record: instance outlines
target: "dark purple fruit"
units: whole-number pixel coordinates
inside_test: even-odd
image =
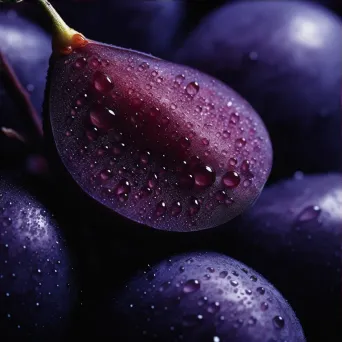
[[[123,291],[117,293],[112,303],[113,313],[107,324],[114,327],[111,331],[112,337],[116,342],[129,341],[158,341],[167,342],[171,341],[222,342],[274,342],[278,341],[297,342],[305,341],[301,327],[292,309],[279,292],[262,276],[242,263],[223,255],[214,253],[189,253],[173,257],[150,268],[146,271],[129,281]]]
[[[51,37],[37,26],[25,19],[17,15],[16,11],[9,11],[7,12],[0,12],[0,51],[7,59],[24,88],[28,91],[31,101],[39,115],[42,113],[42,106],[49,60],[51,53]],[[3,87],[1,80],[0,83],[0,124],[6,116],[13,117],[13,110],[7,107],[8,99],[10,96]]]
[[[263,119],[269,131],[273,145],[275,158],[271,177],[274,179],[291,176],[297,170],[310,173],[340,170],[342,162],[341,121],[341,84],[342,80],[341,63],[342,42],[341,37],[341,20],[331,12],[318,5],[300,1],[243,1],[225,6],[204,19],[200,27],[193,32],[176,55],[175,61],[200,69],[224,81],[249,101]]]
[[[134,221],[162,230],[185,231],[206,229],[223,223],[236,216],[255,200],[266,182],[272,164],[272,150],[267,131],[259,117],[248,103],[232,90],[220,82],[195,70],[158,59],[139,52],[86,40],[83,36],[66,28],[61,37],[55,39],[55,47],[59,48],[52,58],[46,100],[46,113],[49,117],[53,137],[61,160],[72,177],[87,194],[106,207]]]
[[[342,319],[342,300],[341,296],[342,282],[341,262],[342,258],[342,174],[328,174],[326,175],[306,175],[299,179],[290,179],[276,184],[264,190],[254,207],[244,214],[235,222],[237,229],[234,243],[239,247],[233,256],[259,270],[279,288],[292,305],[298,316],[310,341],[341,341],[342,337],[341,323]],[[224,236],[220,236],[220,240],[224,241]]]
[[[0,174],[0,323],[1,341],[61,341],[70,325],[71,313],[75,303],[75,280],[69,256],[60,229],[47,209],[36,197],[6,176]]]

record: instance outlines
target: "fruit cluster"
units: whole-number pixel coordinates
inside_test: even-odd
[[[334,1],[222,1],[63,0],[59,1],[36,0],[13,4],[0,0],[0,341],[67,341],[85,337],[118,342],[306,342],[335,342],[342,340],[342,169],[341,106],[342,60],[341,17]]]

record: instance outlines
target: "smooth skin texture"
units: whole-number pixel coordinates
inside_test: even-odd
[[[342,174],[322,174],[320,175],[307,175],[282,181],[264,190],[255,205],[233,223],[237,231],[231,229],[228,238],[231,243],[239,247],[234,250],[233,256],[257,269],[261,272],[281,290],[285,297],[289,300],[297,314],[310,341],[341,341],[342,333],[340,324],[342,316],[341,290],[342,284],[341,268],[342,252]],[[225,241],[224,232],[219,239]]]
[[[211,252],[193,252],[172,257],[153,266],[142,272],[128,282],[123,290],[116,295],[112,302],[113,314],[109,321],[117,323],[116,329],[112,329],[113,336],[117,342],[128,341],[152,341],[173,342],[177,341],[220,342],[269,342],[274,341],[301,342],[305,341],[302,330],[293,310],[279,292],[265,279],[258,273],[240,262],[223,255]]]
[[[297,170],[311,173],[341,170],[342,161],[340,88],[342,80],[341,55],[342,48],[341,33],[341,20],[330,11],[318,5],[299,1],[241,1],[225,6],[212,13],[202,21],[200,26],[188,37],[183,46],[176,54],[175,61],[197,68],[222,80],[247,99],[261,116],[270,132],[275,156],[271,179],[275,180],[291,176]]]
[[[25,185],[19,183],[3,173],[0,176],[0,318],[1,341],[12,341],[18,339],[25,341],[60,341],[69,328],[72,311],[76,303],[76,285],[72,265],[65,241],[57,224],[48,210],[35,195],[25,189]]]

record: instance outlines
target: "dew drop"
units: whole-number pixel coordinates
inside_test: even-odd
[[[93,80],[93,84],[96,90],[102,93],[106,93],[113,89],[113,84],[111,80],[108,76],[101,72],[100,71],[96,71],[94,74]]]
[[[87,63],[87,62],[86,58],[82,57],[78,58],[75,62],[75,67],[79,69],[81,69],[85,67]]]
[[[183,75],[177,75],[175,78],[175,80],[176,84],[180,85],[185,79],[185,76]]]
[[[112,174],[111,170],[107,169],[104,170],[100,172],[100,176],[101,180],[106,181],[112,176]]]
[[[141,164],[147,165],[149,163],[151,154],[150,151],[143,151],[145,152],[141,152],[140,156],[140,160]]]
[[[315,220],[318,218],[321,213],[321,210],[319,206],[315,205],[313,206],[308,206],[301,211],[298,216],[297,219],[298,222],[302,223],[310,221]]]
[[[238,282],[234,280],[232,280],[231,279],[230,284],[235,287],[238,286]]]
[[[114,190],[114,194],[118,197],[120,201],[124,201],[128,199],[128,196],[131,190],[131,186],[129,181],[126,179],[122,179],[118,184]]]
[[[230,119],[230,123],[235,125],[236,124],[240,121],[240,117],[238,113],[232,113]]]
[[[273,319],[273,323],[275,327],[275,328],[280,329],[284,328],[285,323],[284,319],[280,316],[275,316]]]
[[[219,275],[220,278],[225,278],[228,274],[228,272],[226,271],[221,271]]]
[[[262,311],[266,311],[267,310],[269,306],[267,302],[262,302],[260,306],[260,307]]]
[[[209,144],[209,140],[205,138],[202,139],[202,143],[204,146],[208,146]]]
[[[202,297],[198,300],[197,304],[200,306],[202,306],[206,304],[208,300],[208,298],[206,297]]]
[[[235,188],[239,185],[240,181],[240,177],[238,173],[234,171],[229,171],[222,177],[222,181],[223,185],[227,188]]]
[[[185,270],[185,267],[183,266],[182,265],[179,269],[179,270],[182,274]]]
[[[198,83],[196,82],[190,82],[186,87],[186,91],[189,95],[194,96],[199,92],[199,88],[200,88]]]
[[[138,68],[139,71],[147,70],[149,68],[149,64],[146,62],[144,62],[140,64]]]
[[[210,304],[209,304],[207,308],[207,310],[208,312],[213,314],[217,313],[220,309],[220,303],[218,302],[214,302]]]
[[[94,106],[90,111],[90,120],[92,124],[96,127],[107,131],[112,128],[114,123],[114,119],[116,115],[114,111],[108,108],[103,108],[99,106]]]
[[[184,284],[183,291],[185,293],[192,293],[198,291],[200,288],[200,282],[198,280],[192,279],[190,280],[189,280]]]
[[[215,182],[216,178],[216,174],[214,170],[209,166],[200,166],[195,170],[194,175],[195,184],[197,185],[197,186],[205,188],[206,187],[210,187]]]
[[[223,190],[218,190],[215,195],[216,200],[220,203],[224,203],[224,202],[226,198],[226,192]]]
[[[160,285],[159,292],[164,292],[171,284],[171,282],[169,281],[168,282],[164,282],[161,286]]]
[[[265,293],[265,288],[261,287],[259,287],[256,289],[259,294],[264,295]]]
[[[163,216],[166,212],[166,203],[164,201],[160,201],[156,206],[156,208],[155,213],[157,217],[159,217]]]
[[[190,216],[194,216],[195,215],[199,212],[200,208],[200,204],[198,199],[194,197],[191,197],[190,199],[190,203],[189,210],[188,212]]]
[[[171,208],[171,215],[174,216],[174,217],[179,215],[182,211],[182,206],[180,202],[178,201],[176,201],[172,203]]]
[[[255,282],[257,281],[257,277],[253,275],[249,277],[251,278],[250,279]]]
[[[245,146],[247,142],[245,138],[238,138],[235,143],[238,148],[241,148]]]

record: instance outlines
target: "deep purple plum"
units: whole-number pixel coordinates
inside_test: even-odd
[[[67,248],[59,227],[46,207],[40,202],[38,198],[7,175],[1,174],[0,179],[0,320],[1,342],[18,340],[33,341],[60,341],[69,328],[70,321],[76,298],[76,286],[75,275],[72,269],[72,263],[66,248]]]
[[[342,164],[341,121],[341,106],[340,102],[342,77],[341,66],[342,43],[341,38],[341,20],[331,12],[319,5],[307,2],[291,1],[241,1],[224,6],[208,16],[186,41],[181,49],[176,53],[175,60],[206,72],[224,81],[249,101],[263,119],[270,133],[275,155],[271,178],[275,179],[292,176],[295,171],[299,170],[312,173],[339,170]]]
[[[268,134],[259,116],[246,101],[223,83],[193,69],[178,65],[135,51],[108,45],[89,40],[69,28],[65,28],[54,37],[55,52],[51,58],[45,108],[47,132],[50,128],[60,158],[69,173],[82,190],[99,203],[129,219],[161,230],[186,231],[199,230],[213,227],[228,221],[240,213],[257,198],[268,177],[272,162],[272,149]]]
[[[167,342],[185,341],[208,342],[269,342],[274,341],[301,342],[305,341],[301,327],[291,307],[278,291],[261,275],[240,262],[220,254],[209,252],[195,252],[175,256],[152,267],[130,280],[122,291],[116,294],[111,304],[113,311],[108,324],[115,324],[115,329],[112,329],[114,340],[119,342],[126,341],[158,341]]]
[[[341,341],[342,300],[341,296],[342,282],[341,262],[342,258],[342,175],[338,174],[306,175],[299,179],[291,179],[283,181],[265,189],[254,206],[235,221],[236,230],[233,244],[239,246],[234,253],[234,257],[247,263],[261,272],[280,290],[291,303],[299,318],[310,341]],[[224,235],[219,238],[224,241]]]
[[[0,12],[0,51],[7,59],[11,66],[14,70],[19,80],[30,95],[31,100],[38,113],[41,114],[47,73],[49,62],[49,58],[51,54],[51,37],[38,27],[29,21],[21,17],[14,11],[8,11],[4,12]],[[5,106],[10,117],[12,115],[12,111],[6,108],[7,99],[8,95],[0,80],[0,101],[1,105],[0,112],[0,122],[5,114],[2,106]]]

